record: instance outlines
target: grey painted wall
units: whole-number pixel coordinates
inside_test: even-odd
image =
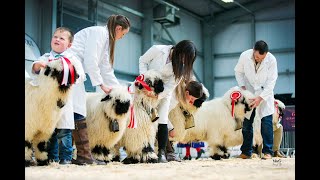
[[[211,98],[223,95],[225,91],[236,84],[233,69],[238,59],[241,52],[252,47],[255,39],[263,39],[267,41],[270,47],[270,51],[274,54],[278,61],[279,76],[274,93],[294,93],[295,91],[295,33],[295,13],[293,4],[287,4],[275,8],[267,9],[255,13],[255,36],[253,37],[251,17],[245,17],[234,23],[219,30],[212,38],[213,45],[212,72],[214,76],[213,88],[213,92],[210,92]],[[116,71],[127,73],[133,75],[138,75],[138,63],[139,57],[144,53],[143,49],[142,26],[144,18],[131,12],[143,12],[142,4],[143,0],[133,0],[129,1],[123,0],[118,1],[114,0],[102,0],[98,2],[98,16],[97,25],[105,25],[108,17],[112,14],[125,14],[131,21],[132,27],[129,33],[122,39],[116,42],[115,61],[114,67]],[[39,47],[42,54],[50,50],[50,42],[53,28],[55,24],[52,20],[57,8],[51,5],[58,0],[50,0],[46,1],[36,0],[28,0],[25,4],[25,31],[32,37]],[[179,10],[177,14],[180,18],[180,25],[167,28],[174,41],[178,42],[184,39],[189,39],[194,41],[200,53],[194,65],[194,70],[201,82],[206,74],[202,73],[205,66],[203,56],[204,52],[202,31],[201,27],[200,20],[190,16]],[[162,39],[154,39],[152,44],[171,44],[169,37],[159,23],[154,22],[152,26],[153,33]],[[78,0],[76,4],[71,0],[65,0],[66,4],[70,3],[69,8],[77,10],[87,8],[88,0]],[[88,18],[85,12],[82,18]],[[122,7],[130,8],[129,12]]]

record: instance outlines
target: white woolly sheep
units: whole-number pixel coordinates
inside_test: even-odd
[[[128,119],[130,113],[129,108],[132,101],[132,98],[128,91],[127,87],[119,85],[120,86],[114,86],[109,94],[95,92],[93,93],[87,93],[86,101],[87,111],[87,116],[86,118],[88,130],[89,143],[92,154],[96,159],[103,161],[107,163],[112,160],[113,156],[111,150],[114,146],[122,137],[127,127]],[[117,126],[113,128],[112,129],[112,124]]]
[[[141,162],[142,163],[156,163],[158,158],[157,154],[154,151],[154,146],[158,125],[158,121],[152,122],[152,111],[157,107],[159,103],[159,99],[150,97],[145,95],[143,91],[144,86],[140,84],[135,84],[134,93],[133,106],[134,118],[137,124],[137,128],[127,128],[123,136],[117,145],[116,149],[119,157],[119,148],[124,147],[127,157],[121,162],[125,164],[137,163]],[[160,94],[164,89],[162,77],[158,71],[154,70],[148,70],[144,75],[144,80],[147,85],[151,88],[152,92],[156,95]]]
[[[261,133],[261,118],[256,114],[253,124],[254,134],[253,133],[254,141],[254,153],[255,153],[260,157],[262,157],[262,153],[263,141]],[[275,108],[273,116],[273,121],[272,119],[273,127],[275,127],[276,126],[280,119],[280,118],[278,117],[283,116],[283,111],[285,108],[285,104],[281,101],[277,99],[275,99],[275,104],[274,108]],[[275,128],[274,129],[275,131]]]
[[[251,109],[249,106],[249,99],[255,97],[252,93],[246,90],[243,90],[237,86],[228,90],[223,97],[215,98],[209,101],[203,102],[202,106],[196,111],[194,115],[195,127],[185,130],[183,122],[185,120],[177,119],[182,117],[180,109],[175,109],[175,113],[171,115],[170,119],[175,129],[176,135],[172,140],[180,142],[203,141],[207,142],[210,149],[209,154],[211,158],[218,160],[222,158],[228,158],[230,155],[227,148],[243,144],[242,143],[243,139],[241,129],[239,129],[239,125],[241,125],[245,117],[246,113],[250,113]],[[230,96],[235,97],[234,104],[234,108],[232,108],[233,101]],[[234,117],[232,114],[234,111]]]
[[[74,69],[72,73],[69,72],[67,83],[62,85],[63,77],[64,76],[62,60],[61,59],[48,62],[46,67],[41,69],[37,78],[38,86],[31,85],[32,78],[26,78],[25,81],[25,166],[30,166],[32,158],[33,148],[38,165],[48,165],[48,159],[46,149],[46,145],[54,130],[58,121],[60,120],[61,108],[66,104],[72,85],[79,77],[78,72],[82,70],[75,67],[79,67],[75,61],[70,60],[72,65],[70,69]],[[70,74],[74,73],[73,79]]]

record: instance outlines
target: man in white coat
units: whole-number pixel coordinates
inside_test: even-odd
[[[254,118],[255,114],[257,113],[259,117],[262,117],[261,122],[261,133],[263,140],[263,146],[262,153],[264,154],[263,159],[271,159],[273,152],[272,148],[273,144],[273,132],[272,115],[274,112],[274,87],[278,76],[277,63],[276,59],[268,50],[268,46],[266,42],[259,40],[255,44],[253,49],[246,50],[241,54],[237,64],[234,69],[235,71],[235,76],[239,86],[243,89],[247,89],[248,90],[257,96],[251,100],[250,106],[255,109],[253,110],[250,118],[244,120],[243,125],[242,131],[243,137],[243,143],[240,149],[242,152],[239,157],[245,159],[251,158],[252,153],[253,133],[253,129],[252,125]]]

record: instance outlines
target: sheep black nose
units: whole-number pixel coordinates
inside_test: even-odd
[[[154,91],[157,95],[158,94],[164,91],[164,85],[162,80],[161,79],[159,80],[155,80],[154,85]]]
[[[115,111],[117,115],[121,115],[127,113],[129,109],[130,103],[130,101],[120,102],[120,100],[116,100]]]

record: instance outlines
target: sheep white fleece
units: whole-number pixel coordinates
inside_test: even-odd
[[[184,143],[194,141],[204,141],[208,143],[209,149],[209,155],[214,159],[218,160],[222,158],[228,158],[229,156],[228,148],[234,146],[241,145],[243,140],[241,130],[235,130],[237,126],[236,119],[242,122],[244,120],[246,113],[250,113],[253,111],[249,106],[249,99],[255,97],[251,92],[242,89],[236,86],[229,89],[222,97],[218,97],[208,101],[203,102],[202,106],[196,111],[194,115],[195,127],[185,130],[184,127],[184,118],[181,111],[179,107],[176,107],[173,112],[170,112],[170,119],[175,129],[176,135],[172,140]],[[235,91],[239,91],[241,93],[241,97],[236,101],[234,109],[234,117],[232,117],[232,108],[231,104],[232,101],[230,97],[231,93]]]
[[[86,120],[87,124],[89,141],[90,149],[92,150],[95,148],[101,150],[100,153],[93,151],[91,152],[96,159],[104,161],[112,161],[113,155],[110,151],[114,146],[122,137],[127,127],[128,121],[128,117],[130,113],[129,108],[132,101],[131,95],[128,91],[126,86],[119,85],[117,86],[113,86],[111,91],[108,95],[102,92],[87,93],[86,99],[87,115]],[[112,132],[109,127],[112,120],[116,120],[119,125],[119,131],[115,132]],[[103,149],[108,151],[109,152],[103,151]]]
[[[134,117],[137,122],[137,128],[131,129],[128,128],[119,142],[116,148],[117,153],[119,153],[119,148],[124,147],[127,156],[123,163],[136,163],[141,162],[143,163],[150,162],[154,163],[157,162],[158,157],[154,151],[154,147],[156,137],[156,133],[158,129],[158,121],[152,122],[149,114],[152,109],[157,107],[160,101],[158,98],[153,98],[145,95],[142,87],[135,86],[134,91],[133,107],[134,111]],[[159,95],[163,90],[163,86],[162,75],[157,71],[152,69],[147,71],[144,75],[145,80],[151,88],[153,93]]]
[[[69,76],[67,85],[61,85],[63,74],[63,66],[61,60],[57,60],[48,62],[46,67],[41,69],[37,79],[38,86],[35,86],[30,83],[33,79],[29,78],[25,78],[25,158],[26,164],[32,160],[32,147],[34,148],[36,161],[38,161],[38,165],[45,165],[48,158],[45,150],[46,144],[54,130],[58,121],[60,120],[61,110],[62,106],[66,103],[72,87],[71,81]],[[75,70],[75,80],[79,78],[78,72],[82,70],[75,68],[75,64],[80,62],[70,60]]]

